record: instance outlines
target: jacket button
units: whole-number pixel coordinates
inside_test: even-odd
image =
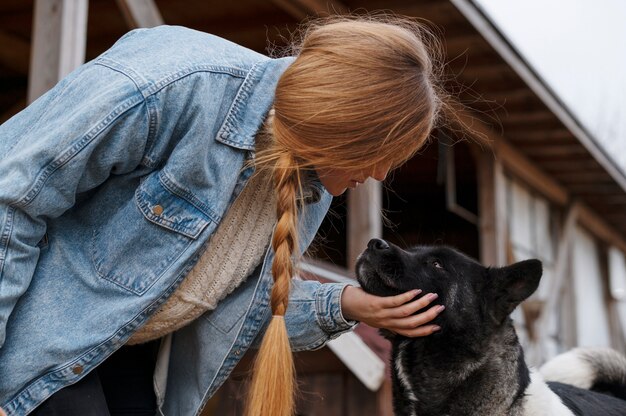
[[[152,213],[155,215],[160,216],[163,212],[164,209],[163,208],[161,205],[155,205],[152,209]]]
[[[72,368],[72,372],[77,375],[81,374],[83,371],[83,366],[79,365],[76,366]]]

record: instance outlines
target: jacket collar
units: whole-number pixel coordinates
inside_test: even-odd
[[[237,93],[223,124],[217,134],[216,140],[228,145],[241,149],[253,151],[255,146],[255,137],[273,103],[274,99],[276,86],[280,77],[289,65],[294,61],[295,57],[287,57],[283,58],[263,60],[254,64],[248,73]]]

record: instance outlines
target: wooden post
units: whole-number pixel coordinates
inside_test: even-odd
[[[554,329],[551,320],[558,315],[560,304],[560,300],[564,286],[568,280],[570,261],[570,255],[572,248],[572,243],[575,236],[576,226],[578,222],[580,207],[577,203],[573,203],[567,212],[565,222],[562,233],[559,239],[555,267],[554,279],[552,280],[548,294],[543,306],[539,312],[539,316],[536,321],[537,346],[533,364],[538,365],[547,359],[547,343],[550,337],[554,337],[557,335],[551,333]]]
[[[353,271],[357,256],[366,248],[368,241],[372,238],[378,238],[382,237],[382,184],[372,179],[368,179],[365,183],[361,185],[357,188],[349,191],[348,196],[348,211],[347,226],[348,233],[347,240],[347,268]]]
[[[504,169],[502,164],[498,159],[494,163],[493,176],[494,186],[495,220],[496,266],[503,266],[508,264],[508,258],[509,234],[507,216],[507,199],[506,178],[504,174]]]
[[[154,1],[155,0],[117,0],[118,5],[123,15],[128,27],[132,29],[139,28],[146,28],[158,26],[164,24],[163,19]]]
[[[481,152],[476,155],[478,175],[479,219],[479,227],[480,261],[485,265],[499,265],[497,248],[496,211],[495,161],[491,152]]]
[[[85,56],[88,4],[88,0],[36,0],[34,9],[33,30],[33,39],[31,53],[31,61],[29,74],[28,99],[29,104],[52,87],[61,79],[84,62]]]

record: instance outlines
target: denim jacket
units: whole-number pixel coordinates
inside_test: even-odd
[[[213,36],[181,27],[163,27],[131,31],[100,57],[80,67],[34,103],[0,127],[0,406],[10,415],[26,415],[54,392],[81,379],[124,343],[168,297],[194,265],[222,217],[254,171],[245,162],[254,157],[255,137],[272,104],[276,83],[293,58],[272,59]],[[197,415],[269,321],[272,252],[269,248],[263,261],[249,278],[214,309],[169,337],[165,383],[156,386],[161,415]],[[340,300],[343,285],[294,280],[286,320],[293,350],[315,349],[352,327],[341,315]],[[303,250],[309,245],[329,207],[331,197],[317,180],[313,180],[299,223]]]

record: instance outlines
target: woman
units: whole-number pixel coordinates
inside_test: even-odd
[[[374,297],[353,286],[293,280],[295,259],[307,248],[334,197],[370,178],[382,181],[390,170],[408,160],[426,141],[443,103],[427,47],[428,34],[413,23],[358,18],[332,21],[309,27],[295,58],[271,59],[210,35],[175,26],[132,31],[101,56],[79,68],[33,104],[0,127],[0,405],[8,415],[38,414],[107,414],[117,399],[132,400],[143,385],[149,392],[133,414],[154,414],[156,405],[166,415],[196,415],[246,351],[265,335],[259,355],[248,415],[287,415],[293,406],[290,341],[292,351],[319,348],[360,321],[408,336],[425,336],[439,329],[427,324],[442,310],[436,306],[414,316],[436,296],[415,299],[415,291],[388,298]],[[132,372],[137,360],[148,361],[148,377],[126,388],[116,366]],[[121,351],[136,351],[113,365]]]

